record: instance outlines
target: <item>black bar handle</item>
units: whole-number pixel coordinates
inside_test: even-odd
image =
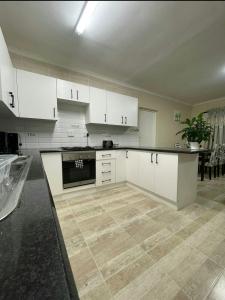
[[[153,163],[153,153],[151,153],[151,163]]]
[[[158,164],[158,152],[156,155],[156,164]]]
[[[121,115],[122,121],[121,123],[123,124],[123,115],[122,117]]]
[[[10,104],[11,107],[14,108],[15,108],[15,104],[14,95],[12,92],[9,92],[10,97],[11,95],[12,101]]]
[[[77,89],[77,101],[79,98],[79,91]]]

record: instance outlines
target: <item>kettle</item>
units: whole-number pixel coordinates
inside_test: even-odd
[[[112,149],[113,147],[113,141],[111,140],[103,140],[103,148],[106,149]]]

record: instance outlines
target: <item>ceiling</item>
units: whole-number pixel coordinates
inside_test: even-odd
[[[185,102],[189,104],[193,104],[225,96],[225,2],[220,1],[101,1],[97,7],[87,29],[81,37],[74,33],[74,29],[85,1],[0,1],[0,24],[10,50],[19,53],[44,61],[71,69],[102,76]]]

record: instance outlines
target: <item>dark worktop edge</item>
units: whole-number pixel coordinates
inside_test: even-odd
[[[183,148],[182,149],[170,148],[151,147],[151,148],[142,147],[120,146],[122,147],[109,148],[97,147],[93,147],[93,149],[84,149],[86,148],[79,150],[65,150],[61,148],[40,149],[40,153],[52,153],[74,151],[92,151],[90,150],[99,151],[103,151],[122,150],[131,150],[142,151],[161,152],[167,153],[182,154],[195,154],[209,152],[211,151],[207,149],[191,150]]]

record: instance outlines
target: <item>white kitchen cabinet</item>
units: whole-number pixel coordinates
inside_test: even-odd
[[[127,158],[126,162],[127,166],[127,181],[139,186],[151,192],[175,202],[177,201],[177,192],[178,170],[178,154],[163,153],[147,152],[128,150],[127,153]]]
[[[140,185],[139,170],[139,163],[140,151],[135,151],[131,150],[133,151],[126,151],[126,173],[127,181],[132,183],[136,185]]]
[[[138,125],[138,102],[137,98],[132,97],[123,95],[123,100],[125,104],[125,109],[123,114],[124,116],[124,121],[126,126],[130,126],[137,127]]]
[[[38,74],[21,70],[17,70],[17,84],[19,107],[19,117],[27,118],[53,120],[57,120],[57,109],[56,86],[56,79],[51,77]]]
[[[107,103],[108,119],[108,123],[111,124],[125,126],[137,126],[138,120],[138,101],[136,98],[125,95],[112,92],[107,92]]]
[[[139,175],[139,179],[140,177],[139,183],[140,187],[141,187],[149,191],[154,191],[155,183],[155,172],[154,155],[156,155],[152,152],[144,152],[140,151],[139,156],[139,171],[138,169]]]
[[[137,126],[138,120],[138,99],[128,96],[113,92],[107,91],[93,87],[90,87],[90,104],[87,111],[86,118],[86,123],[106,124],[110,125],[131,126]]]
[[[53,196],[60,194],[63,192],[62,169],[62,164],[61,153],[42,153],[41,155],[44,168],[48,181],[51,192]]]
[[[116,182],[121,182],[126,181],[126,151],[124,150],[117,150],[115,151],[116,163]]]
[[[59,99],[73,101],[77,103],[89,103],[89,86],[78,83],[76,83],[59,79],[57,79],[57,98]]]
[[[90,102],[89,106],[87,110],[86,117],[86,123],[106,124],[108,123],[107,112],[107,103],[106,92],[105,90],[93,87],[90,87]]]
[[[96,154],[96,186],[99,186],[108,184],[115,183],[116,179],[116,173],[115,175],[116,168],[115,151],[107,150],[103,150],[105,151],[97,151]]]
[[[155,176],[154,174],[155,180],[155,185],[154,192],[159,195],[168,199],[175,202],[177,201],[177,193],[178,171],[178,155],[176,154],[164,153],[156,153],[155,156],[155,164],[154,162],[155,170]]]
[[[123,95],[116,93],[107,91],[107,108],[108,122],[109,124],[118,125],[125,125],[125,117],[123,114],[123,113],[125,109],[124,105],[126,105],[123,101]]]
[[[116,165],[115,159],[104,159],[102,160],[97,160],[96,163],[96,186],[98,186],[115,183],[115,163]]]
[[[4,37],[0,27],[0,101],[2,101],[15,116],[18,116],[18,103],[16,87],[16,74],[12,64]]]

